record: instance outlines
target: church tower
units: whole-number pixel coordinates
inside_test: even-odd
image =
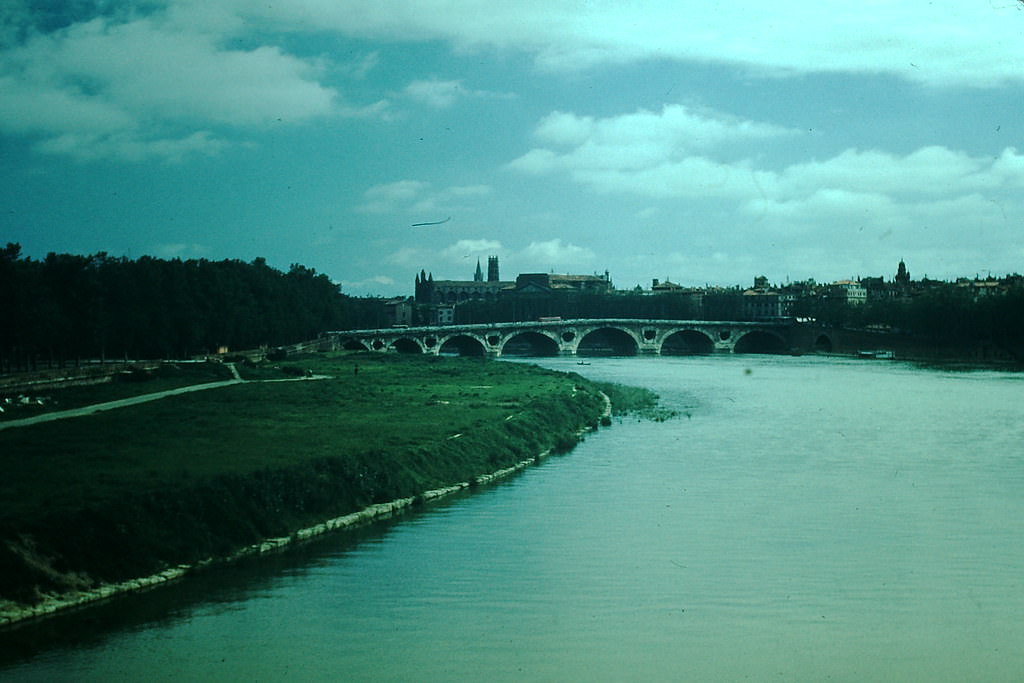
[[[483,277],[481,267],[480,260],[478,259],[475,273],[473,279],[474,282],[483,282]]]
[[[499,282],[499,273],[498,256],[490,256],[488,259],[488,269],[487,282]]]
[[[895,278],[895,282],[900,285],[905,286],[909,284],[910,280],[910,275],[903,260],[901,259],[898,265],[898,270]]]

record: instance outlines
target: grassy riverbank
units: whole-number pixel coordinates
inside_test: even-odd
[[[596,424],[604,404],[598,387],[583,378],[520,364],[377,354],[315,356],[257,368],[241,368],[244,379],[285,379],[310,373],[328,375],[329,379],[246,383],[177,396],[109,412],[0,431],[0,560],[0,599],[30,604],[43,596],[149,574],[177,565],[225,555],[267,537],[286,535],[301,527],[374,504],[473,479],[549,450],[568,450],[581,428]],[[640,408],[653,397],[624,391],[618,398]]]

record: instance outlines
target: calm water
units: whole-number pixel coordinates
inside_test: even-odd
[[[951,373],[892,363],[813,358],[726,357],[597,359],[584,368],[561,358],[543,364],[655,389],[683,417],[663,423],[626,421],[590,437],[570,455],[549,460],[509,482],[350,538],[329,538],[293,554],[205,575],[198,580],[0,638],[0,679],[14,681],[288,681],[578,681],[674,680],[1019,681],[1024,668],[1024,376],[997,372]]]

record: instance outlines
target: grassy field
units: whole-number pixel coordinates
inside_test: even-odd
[[[12,420],[99,403],[196,384],[231,379],[232,375],[225,365],[213,362],[199,363],[181,363],[165,362],[153,371],[126,371],[113,376],[109,382],[55,389],[51,388],[31,390],[5,391],[0,389],[0,406],[4,406],[4,412],[0,413],[0,421]],[[18,397],[27,393],[31,401],[28,405],[18,405]],[[12,403],[4,404],[2,399],[10,399]],[[42,404],[34,402],[38,398]]]
[[[532,402],[572,391],[575,384],[564,376],[521,365],[489,363],[473,360],[374,355],[345,355],[311,358],[242,370],[243,378],[286,379],[290,368],[330,375],[331,379],[282,382],[255,382],[174,397],[114,411],[0,432],[0,518],[74,509],[118,496],[125,490],[133,492],[199,478],[288,466],[306,460],[370,451],[396,453],[505,420]],[[55,402],[62,407],[112,399],[139,393],[142,387],[156,391],[181,384],[170,379],[55,390]],[[191,379],[221,379],[219,373],[191,373]]]
[[[0,431],[0,574],[5,580],[0,595],[19,601],[75,583],[122,579],[216,554],[332,516],[474,478],[539,454],[542,450],[571,448],[581,427],[596,424],[603,403],[599,387],[575,375],[544,370],[530,365],[467,359],[363,353],[314,356],[241,369],[243,378],[260,380],[166,398],[117,410]],[[653,404],[651,394],[604,387],[637,410]],[[97,392],[98,401],[117,398],[113,385]],[[156,379],[138,384],[164,389]],[[329,378],[294,380],[311,373]],[[75,388],[75,401],[89,401]]]

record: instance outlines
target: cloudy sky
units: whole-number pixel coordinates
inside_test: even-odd
[[[746,284],[761,273],[774,282],[893,275],[902,257],[915,279],[1024,272],[1024,6],[1016,0],[927,0],[767,3],[588,0],[275,0],[271,3],[242,0],[5,0],[0,8],[0,242],[18,242],[33,259],[57,252],[212,259],[265,257],[277,269],[299,262],[327,274],[352,295],[411,295],[414,276],[423,268],[439,279],[470,279],[478,259],[499,255],[503,280],[522,272],[609,273],[619,289],[666,278],[687,285]]]

